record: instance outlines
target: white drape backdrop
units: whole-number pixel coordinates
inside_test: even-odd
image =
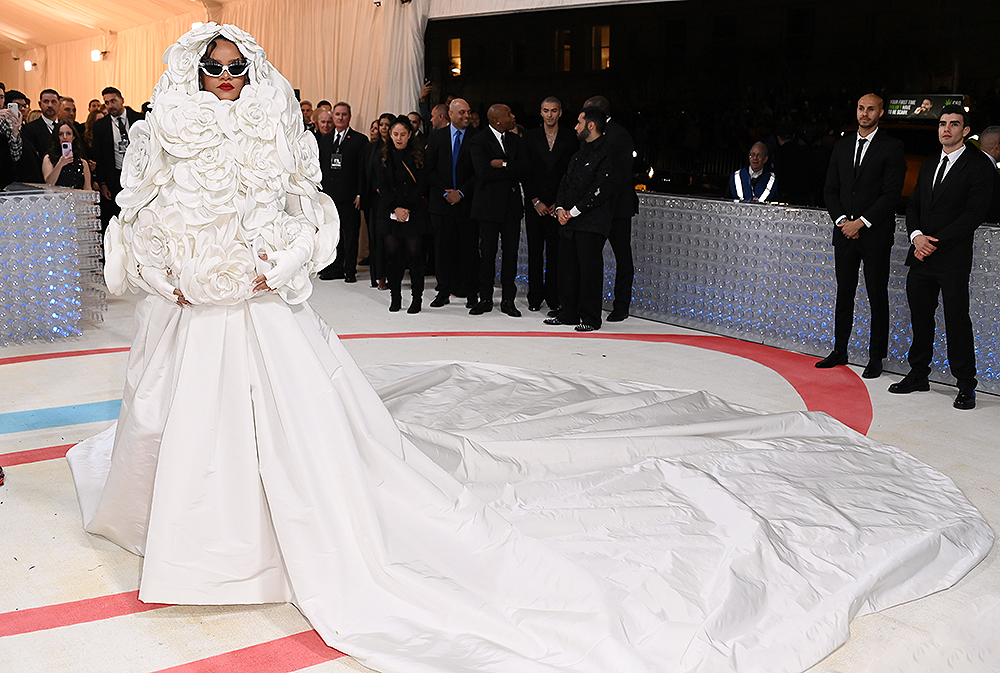
[[[368,123],[383,112],[404,113],[416,109],[423,75],[423,36],[431,0],[415,0],[407,4],[386,0],[378,8],[369,0],[242,0],[224,4],[208,15],[204,10],[119,32],[116,37],[97,37],[38,48],[24,56],[40,64],[33,72],[25,73],[21,61],[0,58],[0,81],[27,94],[35,108],[42,88],[52,88],[77,100],[78,121],[85,121],[87,102],[109,84],[121,89],[128,105],[137,109],[147,99],[164,67],[160,61],[163,51],[195,22],[209,20],[234,24],[254,35],[276,67],[314,104],[320,99],[345,100],[353,105],[353,127],[367,133]],[[94,64],[89,57],[93,48],[109,52],[103,61]]]

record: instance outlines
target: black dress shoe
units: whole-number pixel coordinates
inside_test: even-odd
[[[976,405],[976,400],[975,389],[971,390],[960,390],[953,404],[954,408],[958,409],[967,410],[974,409]]]
[[[493,311],[494,304],[492,300],[482,300],[473,306],[469,311],[471,315],[479,315]]]
[[[449,297],[445,294],[440,293],[431,301],[430,306],[435,308],[442,307],[450,303]]]
[[[900,381],[891,385],[888,389],[888,392],[896,394],[908,394],[917,391],[929,391],[929,383],[927,378],[908,374]]]
[[[344,278],[344,274],[342,270],[334,270],[329,267],[327,267],[319,272],[318,277],[322,280],[335,280]]]
[[[389,309],[390,312],[396,312],[400,311],[401,307],[401,295],[395,295],[391,297]]]
[[[606,321],[611,322],[619,322],[623,321],[629,317],[628,311],[613,311],[607,316]]]
[[[522,313],[517,309],[513,301],[502,301],[500,305],[500,311],[505,314],[512,317],[521,317]]]
[[[846,353],[844,353],[837,351],[833,351],[825,358],[815,363],[815,368],[831,368],[840,365],[846,365],[848,361]]]
[[[541,308],[541,304],[533,304],[529,303],[528,309],[532,312],[536,312],[540,310]]]
[[[599,327],[590,324],[584,323],[580,323],[575,326],[575,331],[580,332],[590,332],[595,331],[599,329]]]
[[[420,296],[416,296],[412,298],[412,299],[407,311],[408,314],[415,314],[420,312],[422,307],[422,300]]]
[[[351,275],[346,275],[344,279],[346,283],[356,283],[356,275],[354,274],[349,274]]]
[[[560,312],[562,307],[558,307],[548,311],[546,315],[551,318],[557,316]]]
[[[869,379],[879,378],[883,371],[882,359],[871,358],[862,373],[862,378]]]

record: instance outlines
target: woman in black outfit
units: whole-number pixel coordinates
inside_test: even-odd
[[[362,208],[365,212],[369,244],[369,263],[371,286],[383,290],[389,289],[386,283],[386,268],[382,240],[385,233],[379,217],[379,199],[377,177],[381,164],[382,153],[387,140],[389,127],[395,119],[395,115],[383,113],[375,123],[377,127],[377,135],[365,149],[364,159],[365,181],[366,187],[362,199]]]
[[[42,170],[46,184],[89,190],[92,188],[90,170],[81,139],[78,135],[73,124],[64,121],[56,122],[50,141],[47,154],[43,157]],[[72,143],[70,152],[64,152],[61,146],[65,143]]]
[[[407,312],[412,314],[420,312],[424,282],[424,255],[422,239],[427,227],[428,215],[426,197],[428,185],[424,168],[424,154],[415,138],[407,116],[400,116],[393,121],[389,129],[389,138],[383,149],[378,175],[379,201],[379,219],[385,232],[383,239],[388,283],[391,294],[390,313],[401,309],[401,281],[405,267],[410,269],[412,300]]]

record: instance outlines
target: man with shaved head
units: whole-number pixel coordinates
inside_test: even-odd
[[[516,292],[515,280],[521,221],[523,214],[520,187],[524,165],[521,149],[521,137],[511,132],[515,126],[516,120],[509,107],[503,104],[492,105],[487,114],[488,128],[469,140],[472,162],[476,177],[471,216],[479,225],[480,272],[479,283],[479,302],[469,311],[474,316],[492,311],[498,237],[501,251],[501,312],[512,317],[522,316],[514,303]]]
[[[437,130],[448,126],[450,122],[449,113],[449,106],[444,104],[437,104],[431,110],[430,121],[432,130]]]
[[[477,280],[479,269],[478,236],[470,219],[471,202],[475,181],[467,135],[470,107],[464,99],[455,98],[447,108],[448,124],[431,132],[428,137],[425,165],[429,184],[428,204],[434,245],[436,286],[437,295],[429,306],[437,308],[450,304],[450,295],[467,297],[467,309],[476,306],[478,293]],[[437,105],[435,111],[444,106]]]
[[[832,239],[834,247],[837,290],[834,323],[834,351],[815,364],[818,369],[847,364],[849,342],[853,327],[854,303],[860,269],[863,265],[871,318],[868,363],[862,375],[866,378],[876,378],[882,374],[882,360],[887,356],[889,329],[888,284],[891,252],[895,230],[895,210],[901,194],[906,168],[902,142],[879,130],[878,126],[884,112],[882,99],[873,93],[859,98],[857,108],[858,132],[841,138],[835,146],[831,157],[824,192],[827,210],[834,224]]]

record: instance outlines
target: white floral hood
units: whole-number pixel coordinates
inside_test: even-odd
[[[266,59],[265,53],[249,34],[232,25],[198,24],[163,53],[167,68],[154,89],[147,118],[132,125],[121,175],[122,192],[116,197],[122,213],[109,224],[105,241],[105,281],[114,294],[137,289],[166,294],[177,286],[195,304],[234,304],[252,297],[252,278],[266,271],[269,283],[290,303],[305,301],[312,289],[308,275],[332,262],[339,234],[339,219],[332,200],[317,189],[321,179],[315,137],[303,128],[299,106],[290,84]],[[236,101],[219,100],[214,94],[199,90],[198,64],[209,42],[218,35],[231,40],[250,63],[247,83]],[[268,262],[259,261],[260,252],[267,252]],[[165,275],[171,288],[162,284]]]

